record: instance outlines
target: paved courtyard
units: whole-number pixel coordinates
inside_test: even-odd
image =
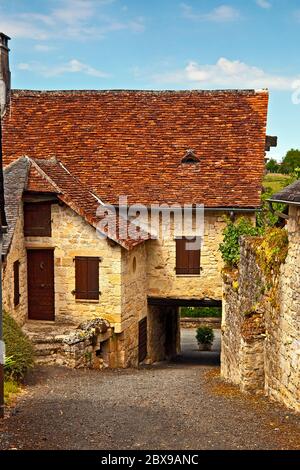
[[[216,339],[213,353],[198,353],[193,330],[184,330],[182,336],[183,354],[176,362],[160,364],[135,370],[113,370],[101,372],[89,370],[72,370],[56,367],[38,367],[28,380],[28,386],[9,416],[0,426],[0,449],[200,449],[300,449],[300,419],[288,411],[262,398],[241,395],[236,388],[225,384],[219,379],[219,333]]]

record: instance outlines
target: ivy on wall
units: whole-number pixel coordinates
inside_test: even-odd
[[[261,236],[265,230],[261,227],[254,227],[250,220],[242,217],[234,222],[227,218],[227,224],[223,232],[223,243],[219,245],[219,249],[222,255],[222,258],[227,268],[237,268],[240,257],[240,248],[239,241],[240,237],[245,235],[252,236]]]

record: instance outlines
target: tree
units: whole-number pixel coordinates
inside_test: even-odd
[[[300,150],[298,149],[292,149],[287,152],[287,153],[283,160],[283,161],[281,165],[281,171],[282,173],[289,174],[294,173],[296,169],[300,167]]]
[[[278,173],[280,169],[280,165],[279,164],[275,159],[271,158],[267,164],[266,167],[268,172],[271,173]]]

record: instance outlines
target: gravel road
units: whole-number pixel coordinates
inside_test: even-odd
[[[173,363],[161,364],[136,370],[113,370],[101,372],[89,370],[72,370],[56,367],[38,367],[29,379],[28,385],[9,416],[0,426],[0,449],[153,449],[157,450],[172,449],[300,449],[300,417],[262,398],[241,395],[235,387],[223,383],[219,377],[219,335],[216,340],[213,353],[200,353],[196,351],[193,331],[185,330],[183,334],[183,356]]]

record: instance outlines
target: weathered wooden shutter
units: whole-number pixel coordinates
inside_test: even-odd
[[[20,272],[19,274],[20,268],[20,263],[19,261],[15,261],[13,265],[14,285],[14,306],[18,306],[20,301]]]
[[[186,254],[185,245],[185,238],[180,238],[182,239],[176,239],[176,274],[180,275],[181,274],[188,274],[188,259]]]
[[[51,237],[51,203],[47,202],[37,203],[24,203],[24,236],[44,236]]]
[[[75,293],[76,299],[89,300],[99,300],[99,257],[75,257]]]
[[[184,237],[176,239],[176,275],[186,275],[184,274],[192,275],[200,275],[200,255],[201,257],[200,249],[192,250],[188,250],[188,244],[193,241]]]

